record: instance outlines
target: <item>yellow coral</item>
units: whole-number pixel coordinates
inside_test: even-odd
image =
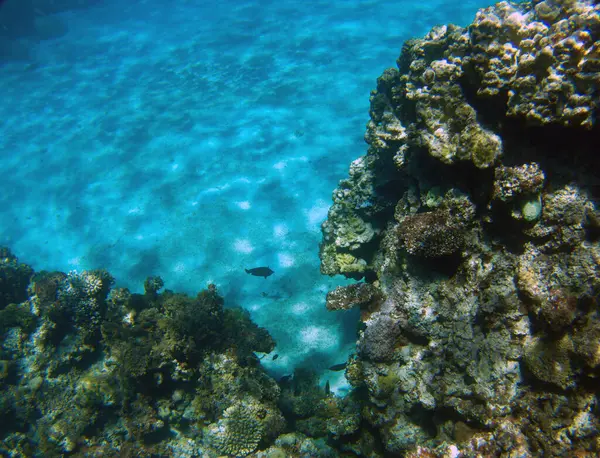
[[[366,263],[364,260],[357,258],[352,255],[348,253],[338,253],[335,257],[336,263],[339,268],[339,273],[360,273],[364,272],[366,267]]]

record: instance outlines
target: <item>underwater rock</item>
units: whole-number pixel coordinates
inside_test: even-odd
[[[583,399],[597,398],[600,271],[600,239],[597,147],[600,74],[594,64],[600,44],[600,6],[592,1],[503,2],[479,11],[470,27],[438,26],[423,38],[405,42],[396,69],[385,70],[371,95],[370,119],[365,136],[368,154],[352,163],[349,175],[335,190],[320,249],[323,273],[365,280],[371,287],[344,288],[329,294],[328,307],[335,310],[358,302],[363,312],[357,355],[349,361],[345,376],[363,394],[362,418],[383,440],[384,453],[411,456],[498,456],[502,454],[563,456],[600,454],[600,416]],[[359,229],[370,226],[374,231],[363,239]]]
[[[366,223],[364,219],[389,209],[381,206],[383,200],[376,198],[375,187],[375,175],[372,169],[377,159],[373,156],[356,159],[350,167],[349,179],[341,181],[334,193],[334,202],[328,213],[328,219],[322,224],[323,240],[321,247],[321,272],[328,275],[342,273],[350,278],[361,279],[366,273],[369,261],[363,257],[369,252],[364,250],[364,246],[376,239],[379,228],[371,223]]]

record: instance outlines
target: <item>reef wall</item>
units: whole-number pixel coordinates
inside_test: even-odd
[[[339,274],[367,281],[329,293],[328,307],[334,310],[360,306],[363,324],[355,355],[345,373],[364,398],[362,418],[390,456],[443,456],[459,452],[467,456],[596,456],[600,451],[599,429],[600,323],[598,301],[600,290],[600,174],[600,127],[600,5],[591,1],[545,1],[529,3],[500,3],[480,11],[467,29],[451,25],[434,28],[426,37],[405,42],[396,69],[385,70],[371,95],[370,120],[366,130],[367,154],[351,163],[349,177],[339,183],[325,224],[320,252],[322,273]]]

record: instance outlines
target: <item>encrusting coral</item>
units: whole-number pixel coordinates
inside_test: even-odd
[[[600,416],[597,408],[599,365],[600,232],[597,184],[600,100],[599,93],[600,6],[596,2],[547,0],[533,3],[502,3],[479,11],[470,27],[442,26],[434,28],[425,38],[406,41],[396,69],[385,70],[371,95],[370,119],[365,137],[369,146],[367,155],[351,163],[349,176],[334,193],[320,251],[323,273],[365,280],[369,286],[342,287],[329,294],[328,307],[337,310],[359,305],[363,324],[356,354],[348,363],[345,376],[366,397],[361,416],[382,440],[385,453],[395,456],[538,456],[594,456],[600,453]],[[364,227],[373,229],[362,239]]]

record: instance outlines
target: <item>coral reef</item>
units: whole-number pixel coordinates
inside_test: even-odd
[[[0,310],[0,387],[0,413],[15,420],[3,423],[0,429],[0,455],[53,457],[64,456],[243,456],[269,446],[285,428],[286,422],[278,407],[280,389],[261,367],[254,351],[271,352],[276,344],[267,332],[252,322],[247,311],[226,307],[213,284],[194,298],[169,291],[158,292],[164,285],[157,276],[145,281],[145,295],[133,294],[123,288],[111,288],[115,280],[104,270],[35,273],[5,249],[0,249],[4,259],[1,267],[3,295],[9,303]]]
[[[348,362],[346,377],[363,396],[362,419],[383,443],[383,453],[393,456],[594,456],[600,453],[600,415],[598,411],[600,254],[598,171],[600,89],[600,5],[590,1],[545,1],[529,3],[502,3],[479,11],[470,27],[439,26],[422,39],[406,41],[396,68],[384,71],[371,95],[370,119],[365,137],[369,146],[367,155],[351,163],[349,175],[334,192],[320,250],[322,272],[367,281],[329,293],[328,308],[336,310],[360,305],[362,326],[355,356]]]
[[[284,453],[280,456],[293,457],[311,456],[322,457],[353,456],[368,456],[368,450],[375,454],[378,446],[366,430],[362,430],[361,404],[359,398],[359,393],[354,393],[344,398],[336,397],[325,388],[319,387],[317,374],[310,369],[300,368],[294,372],[293,378],[282,383],[279,403],[281,410],[288,421],[293,427],[293,433],[281,436],[275,442],[274,446],[265,451],[264,457],[277,456],[276,453]]]
[[[221,453],[236,456],[245,456],[256,450],[263,438],[270,435],[275,437],[281,432],[284,421],[279,412],[252,400],[241,400],[224,411],[220,420],[209,427],[208,437],[214,447]]]
[[[159,276],[146,279],[142,295],[114,286],[116,280],[106,271],[36,272],[0,247],[0,414],[12,421],[0,423],[0,455],[55,458],[60,456],[297,457],[598,456],[600,452],[600,309],[600,246],[599,171],[600,5],[590,0],[538,0],[521,3],[503,2],[479,12],[470,27],[438,26],[423,38],[406,41],[395,69],[385,70],[371,95],[370,119],[365,136],[369,151],[350,165],[349,176],[335,189],[320,248],[322,273],[364,280],[328,293],[328,310],[361,309],[356,353],[331,370],[343,369],[353,389],[344,399],[333,395],[328,381],[322,386],[316,373],[302,366],[277,382],[264,371],[255,352],[270,353],[276,345],[267,331],[253,323],[247,310],[227,307],[213,284],[193,297],[168,290]],[[55,2],[59,9],[70,2]]]

